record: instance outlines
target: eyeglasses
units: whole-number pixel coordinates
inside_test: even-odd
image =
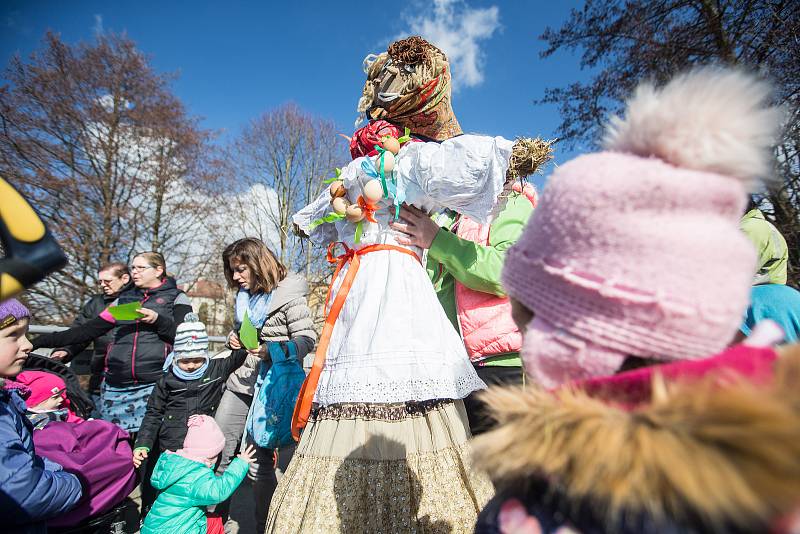
[[[131,265],[129,268],[131,272],[140,272],[144,271],[148,269],[154,268],[155,267],[149,265],[145,266],[137,266]]]

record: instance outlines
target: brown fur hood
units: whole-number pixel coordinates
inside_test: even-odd
[[[487,391],[483,396],[500,427],[474,440],[475,463],[485,468],[501,490],[530,479],[546,480],[571,500],[600,502],[608,518],[631,512],[647,514],[655,518],[701,517],[704,523],[717,526],[767,524],[796,508],[800,501],[800,345],[784,350],[775,367],[775,378],[770,385],[754,386],[741,379],[721,381],[710,376],[699,381],[667,384],[655,374],[651,402],[630,412],[590,397],[586,393],[567,389],[554,393],[538,389],[500,388]]]

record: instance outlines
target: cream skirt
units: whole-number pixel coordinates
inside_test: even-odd
[[[470,437],[465,410],[461,399],[389,404],[338,404],[314,410],[292,461],[274,493],[268,519],[267,532],[277,534],[306,533],[472,533],[478,513],[493,494],[492,485],[485,476],[472,470],[469,464],[467,441]]]

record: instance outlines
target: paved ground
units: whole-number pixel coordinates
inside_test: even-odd
[[[249,480],[245,479],[234,495],[231,507],[231,516],[226,527],[226,533],[231,534],[256,534],[255,523],[253,513],[254,505],[254,501],[252,489]]]

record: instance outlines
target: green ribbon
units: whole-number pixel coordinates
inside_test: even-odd
[[[380,154],[379,159],[380,163],[379,168],[379,175],[381,183],[383,190],[384,198],[389,196],[385,177],[384,166],[384,159],[386,151],[385,149],[375,144],[374,147]]]
[[[399,138],[398,139],[398,140],[401,145],[411,140],[410,133],[410,129],[406,127],[405,130],[404,135]]]
[[[335,176],[325,180],[322,183],[327,185],[332,183],[337,180],[338,180],[341,174],[341,169],[339,168],[335,168]]]
[[[356,225],[355,231],[354,240],[356,244],[360,243],[363,232],[363,228],[362,221],[358,221]]]
[[[330,223],[335,222],[341,220],[346,216],[335,213],[331,213],[326,216],[316,220],[311,223],[309,227],[309,231],[311,231],[318,226],[325,223]]]

